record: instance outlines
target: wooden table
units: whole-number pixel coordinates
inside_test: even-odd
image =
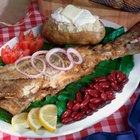
[[[133,13],[121,11],[121,10],[114,9],[103,5],[92,2],[90,2],[87,0],[38,0],[39,8],[41,13],[46,16],[50,15],[52,11],[53,11],[59,7],[64,7],[68,4],[72,4],[80,6],[85,8],[89,10],[94,14],[99,16],[102,19],[104,19],[115,22],[116,23],[126,27],[127,28],[129,28],[137,22],[140,21],[140,14]]]

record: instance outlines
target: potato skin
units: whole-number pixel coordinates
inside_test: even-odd
[[[82,45],[91,44],[96,44],[98,43],[104,38],[105,34],[105,28],[103,24],[101,22],[100,28],[101,28],[100,32],[88,31],[74,32],[76,33],[70,32],[65,32],[58,30],[58,26],[51,18],[47,20],[44,24],[42,29],[42,33],[45,38],[50,42],[57,44],[78,44]]]

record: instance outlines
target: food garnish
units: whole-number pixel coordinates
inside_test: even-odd
[[[30,128],[34,131],[35,131],[39,130],[42,126],[40,123],[39,118],[38,120],[39,112],[40,108],[34,108],[31,110],[30,111],[28,114],[27,121]]]
[[[26,35],[25,36],[23,32],[20,32],[19,38],[19,42],[15,44],[16,45],[12,48],[8,45],[4,48],[2,48],[1,52],[1,56],[4,63],[7,64],[11,64],[13,63],[20,58],[25,57],[23,56],[27,56],[34,53],[35,52],[41,49],[42,46],[44,41],[40,34],[39,33],[37,37],[34,37],[32,30]]]
[[[11,120],[11,124],[15,131],[19,131],[24,129],[29,128],[29,126],[27,122],[27,117],[28,113],[24,112],[25,113],[16,114],[18,115],[13,116]]]
[[[66,111],[62,114],[61,118],[61,122],[64,124],[66,124],[83,119],[86,116],[90,115],[94,112],[96,111],[104,105],[108,103],[112,100],[115,99],[115,92],[119,92],[121,91],[128,80],[128,78],[125,74],[120,71],[116,72],[117,71],[112,71],[110,75],[94,78],[93,81],[90,83],[89,83],[87,87],[83,87],[79,90],[81,91],[77,93],[76,96],[75,100],[73,100],[69,99],[67,103],[67,107]]]
[[[55,132],[56,131],[57,119],[57,109],[56,105],[52,104],[48,104],[50,105],[46,105],[42,107],[39,111],[39,120],[42,126],[47,129],[47,130],[51,132]]]
[[[37,78],[41,76],[46,75],[48,76],[45,72],[48,66],[47,64],[48,64],[53,68],[60,71],[66,71],[72,69],[74,66],[74,64],[80,64],[84,61],[83,60],[80,54],[77,50],[73,48],[69,48],[66,50],[67,49],[58,48],[54,48],[48,51],[46,51],[44,50],[35,52],[32,56],[26,56],[19,59],[15,62],[15,67],[17,71],[30,78]],[[18,64],[22,62],[23,61],[27,60],[28,59],[29,59],[31,63],[31,65],[38,73],[36,75],[32,75],[27,73],[23,71],[18,68]],[[53,55],[57,57],[57,59],[61,61],[61,66],[58,66],[52,63],[51,60]],[[63,53],[67,58],[69,62],[69,65],[67,66],[64,65],[64,61],[63,58],[57,53]],[[35,61],[37,60],[41,61],[41,62],[43,66],[43,68],[42,69],[38,69],[36,65],[35,66]],[[72,53],[73,54],[78,58],[78,60],[74,60]],[[39,55],[45,55],[45,57],[44,58],[40,58]]]
[[[42,107],[39,107],[31,109],[29,113],[26,113],[26,112],[18,114],[12,117],[12,121],[11,122],[14,129],[14,130],[19,131],[21,131],[26,128],[30,128],[34,131],[36,131],[40,129],[42,127],[43,127],[47,130],[51,132],[55,132],[56,131],[57,119],[57,108],[55,104],[48,104]]]
[[[42,45],[43,45],[44,41],[43,37],[41,37],[41,34],[38,34],[36,38],[33,34],[33,32],[31,29],[30,32],[26,35],[25,36],[23,32],[20,32],[19,37],[19,44],[21,49],[24,50],[29,49],[30,50],[30,54],[32,54],[41,49]]]
[[[21,49],[18,43],[14,46],[15,47],[11,49],[8,44],[4,49],[3,47],[1,51],[1,55],[2,61],[6,64],[12,64],[13,63],[18,59],[22,57],[26,56],[30,54],[30,50],[29,49],[21,50]]]

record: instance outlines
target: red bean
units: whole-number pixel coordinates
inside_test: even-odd
[[[83,98],[82,100],[82,95],[79,91],[76,95],[76,101],[78,102],[82,102]]]
[[[111,100],[115,99],[115,95],[113,94],[111,95],[109,95],[107,96],[109,100]]]
[[[79,90],[82,92],[78,92],[76,95],[76,99],[74,101],[70,100],[68,101],[67,105],[67,109],[62,115],[62,123],[66,124],[71,122],[74,120],[76,121],[81,119],[84,117],[84,113],[86,115],[91,115],[93,111],[94,111],[101,107],[107,103],[107,101],[111,100],[115,98],[114,91],[118,91],[122,90],[124,83],[126,83],[128,80],[127,76],[120,71],[117,72],[113,71],[107,76],[104,76],[95,78],[94,77],[93,82],[88,84],[88,87],[84,87]]]
[[[87,91],[85,95],[84,94],[84,99],[90,99],[91,98],[89,94],[88,93]]]
[[[112,82],[111,83],[111,87],[116,91],[120,90],[119,89],[119,87],[116,83]]]
[[[76,116],[78,113],[79,112],[72,112],[71,116],[72,118]]]
[[[89,102],[88,107],[94,111],[97,109],[97,106],[91,103],[90,104]]]
[[[91,115],[92,113],[92,109],[88,109],[86,112],[86,115]]]
[[[120,82],[124,79],[124,74],[120,71],[118,71],[117,74],[117,81]]]
[[[63,113],[61,118],[63,119],[70,116],[72,112],[70,109],[68,110],[67,110]]]
[[[81,111],[84,115],[88,109],[88,106],[85,106],[85,107],[81,109]]]
[[[93,98],[89,100],[91,101],[89,102],[96,104],[102,101],[102,99],[100,98]]]
[[[106,81],[104,82],[100,82],[99,85],[104,88],[109,88],[110,86],[110,82]]]
[[[84,116],[85,115],[81,112],[80,112],[73,118],[76,122],[77,121],[83,118]]]
[[[61,120],[63,121],[60,121],[64,124],[67,124],[72,122],[73,120],[73,118],[72,117],[68,117]]]
[[[80,103],[76,100],[74,100],[74,105],[78,103]]]
[[[115,80],[115,84],[117,82],[116,79],[115,79],[110,75],[108,75],[107,78],[110,82],[114,82]]]
[[[90,99],[86,98],[88,99],[86,99],[81,103],[80,108],[83,108],[88,104]]]
[[[110,75],[111,75],[111,76],[115,81],[116,79],[116,72],[113,70]]]
[[[89,93],[88,94],[94,97],[98,97],[99,96],[99,92],[95,89],[88,89],[85,91]]]
[[[96,83],[97,82],[103,82],[107,81],[106,77],[104,76],[100,77],[98,77],[94,79]]]
[[[106,101],[107,99],[107,94],[106,93],[102,93],[101,96],[100,96],[102,100]]]
[[[95,84],[91,83],[87,85],[89,86],[88,87],[92,89],[94,89],[94,85]]]
[[[96,83],[94,86],[94,88],[98,91],[102,93],[103,92],[104,92],[103,88],[98,84]]]
[[[74,111],[78,111],[80,108],[80,103],[77,103],[73,106],[72,110]]]
[[[85,92],[87,88],[86,87],[82,87],[80,90],[81,92]]]
[[[74,101],[70,99],[67,103],[67,109],[72,109],[73,105],[74,105]]]
[[[105,93],[108,97],[108,95],[113,95],[113,91],[112,90],[109,90],[105,91]]]
[[[128,78],[127,77],[125,78],[120,82],[123,84],[127,82],[128,82]]]

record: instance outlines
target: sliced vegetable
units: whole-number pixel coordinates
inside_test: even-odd
[[[12,64],[13,63],[18,59],[25,56],[29,55],[30,51],[29,49],[21,50],[20,49],[19,43],[17,43],[13,49],[9,48],[11,47],[7,45],[5,48],[2,48],[1,53],[1,57],[4,63],[7,64]]]
[[[2,48],[1,55],[2,59],[5,64],[11,64],[13,63],[18,59],[22,57],[27,56],[34,53],[35,52],[41,49],[42,46],[44,41],[40,34],[36,37],[34,37],[32,30],[26,35],[25,36],[23,32],[20,32],[19,37],[19,42],[12,48],[9,46],[8,45],[4,48]]]
[[[20,47],[22,50],[29,49],[30,50],[30,54],[32,54],[41,49],[44,41],[42,37],[41,38],[41,34],[37,34],[39,35],[36,37],[34,36],[32,30],[26,35],[25,36],[23,32],[22,31],[19,35],[19,41]]]
[[[52,49],[48,51],[43,51],[43,50],[35,52],[32,56],[26,56],[17,60],[15,63],[15,67],[17,71],[18,71],[22,74],[30,78],[38,78],[40,76],[44,75],[48,76],[50,75],[45,73],[47,72],[45,72],[47,67],[46,62],[53,68],[58,70],[62,72],[68,70],[69,70],[74,66],[74,62],[76,64],[80,64],[84,61],[83,60],[81,56],[78,51],[72,48],[70,48],[67,50],[60,48],[56,48]],[[25,60],[28,59],[32,62],[31,63],[32,67],[39,73],[36,75],[32,75],[22,71],[18,68],[18,63]],[[61,62],[62,66],[60,66],[60,67],[56,65],[51,62],[51,56],[54,55],[58,58],[58,60]],[[66,55],[69,61],[69,65],[66,67],[65,68],[63,58],[60,57],[62,56],[58,56],[60,55],[56,53],[62,53]],[[36,59],[42,62],[43,66],[43,69],[42,70],[38,69],[34,62],[35,60]],[[70,53],[71,53],[71,52],[75,54],[79,59],[77,62],[73,60],[73,58]],[[45,54],[46,61],[43,59],[38,57],[38,55],[42,55],[40,54]]]

